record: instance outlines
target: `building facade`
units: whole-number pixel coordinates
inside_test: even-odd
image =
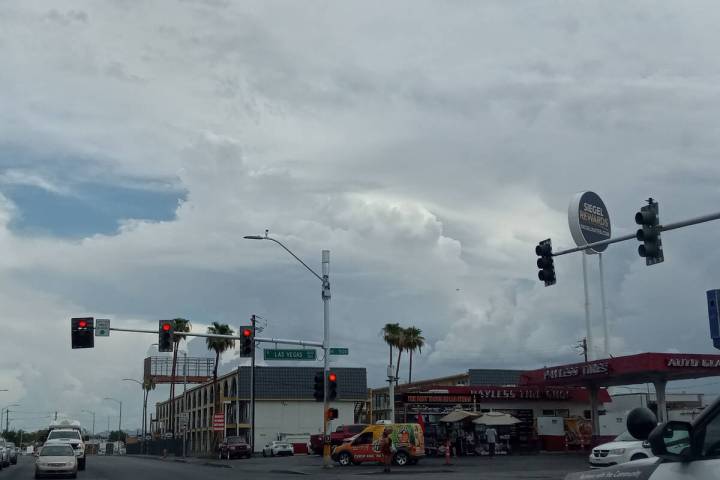
[[[255,367],[255,430],[254,443],[255,451],[260,451],[264,445],[274,440],[286,440],[296,442],[322,431],[323,403],[314,400],[314,376],[323,369],[314,367]],[[183,414],[187,414],[188,424],[186,433],[189,451],[195,454],[206,453],[212,451],[214,435],[212,422],[215,411],[215,384],[211,381],[188,389],[185,393],[178,394],[173,400],[175,404],[176,424],[180,425]],[[251,418],[250,385],[250,367],[241,367],[235,371],[218,377],[219,403],[225,414],[224,436],[238,435],[250,440]],[[367,399],[367,387],[366,372],[364,368],[333,368],[337,376],[337,398],[330,405],[338,409],[339,417],[334,424],[353,423],[357,414],[361,411]],[[168,431],[171,400],[156,403],[156,433],[163,434]]]

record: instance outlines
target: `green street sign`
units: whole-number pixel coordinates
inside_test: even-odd
[[[316,350],[312,349],[264,349],[264,360],[316,360]]]
[[[109,337],[110,333],[110,319],[96,319],[95,328],[95,337]]]
[[[347,348],[339,348],[335,347],[337,348],[330,348],[329,350],[329,354],[332,355],[349,355],[349,349]]]

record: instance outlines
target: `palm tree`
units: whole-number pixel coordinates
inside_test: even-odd
[[[395,376],[395,381],[397,387],[399,383],[399,373],[401,357],[403,351],[408,349],[406,341],[406,329],[401,327],[400,329],[395,346],[398,351],[397,362]]]
[[[150,391],[155,389],[156,385],[152,377],[148,376],[143,379],[142,387],[143,391],[144,398],[143,403],[143,419],[142,423],[143,435],[147,435],[147,402],[149,395]],[[141,444],[144,447],[146,440],[144,437]]]
[[[190,332],[192,327],[192,326],[189,320],[182,318],[176,318],[172,320],[174,328],[173,329],[176,333],[173,337],[174,348],[173,349],[173,356],[171,374],[170,399],[170,430],[175,434],[175,416],[173,399],[175,394],[175,383],[178,348],[181,341],[186,339],[185,335],[178,334],[177,332]]]
[[[425,343],[425,339],[422,335],[422,330],[413,326],[405,329],[404,334],[406,347],[409,352],[409,372],[408,383],[412,383],[412,365],[413,353],[417,350],[420,354]]]
[[[220,400],[220,390],[217,385],[217,374],[221,354],[226,351],[234,347],[235,341],[231,339],[223,338],[215,338],[207,337],[206,342],[207,348],[214,351],[216,357],[213,372],[214,407],[214,412],[219,412],[221,407]],[[228,324],[220,324],[214,321],[207,329],[207,334],[226,335],[234,335],[233,329]],[[214,449],[219,442],[220,432],[216,432],[214,439]]]
[[[381,332],[383,339],[390,349],[389,364],[390,366],[392,363],[393,351],[393,347],[398,347],[401,336],[402,328],[398,323],[388,323],[383,328]]]

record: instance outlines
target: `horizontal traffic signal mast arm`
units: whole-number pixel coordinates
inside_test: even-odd
[[[287,344],[305,346],[310,346],[323,348],[323,342],[300,340],[287,339],[254,337],[255,341],[259,342],[272,343]],[[175,335],[182,336],[196,337],[213,338],[223,338],[235,340],[240,340],[244,337],[240,335],[228,335],[210,334],[186,332],[175,332]],[[111,327],[110,330],[114,331],[157,334],[157,330],[135,329],[130,329]]]
[[[720,212],[709,214],[677,222],[664,225],[659,225],[658,227],[661,232],[698,224],[720,219]],[[592,248],[628,240],[636,240],[636,233],[630,234],[610,239],[592,243],[570,249],[554,252],[552,256],[558,256],[581,251]]]

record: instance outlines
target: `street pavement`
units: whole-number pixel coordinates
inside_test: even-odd
[[[89,456],[87,463],[87,470],[79,472],[78,478],[82,480],[106,480],[125,479],[138,480],[231,479],[235,480],[239,477],[258,479],[274,479],[299,477],[335,479],[361,479],[373,476],[428,479],[488,480],[493,479],[563,479],[568,472],[587,470],[586,456],[560,454],[499,457],[492,459],[484,457],[472,457],[454,458],[450,466],[443,465],[443,459],[429,457],[416,466],[395,467],[390,474],[383,474],[379,465],[364,465],[324,470],[321,466],[322,459],[317,456],[298,455],[293,457],[275,458],[256,458],[225,461],[198,459],[183,459],[133,456]],[[0,480],[32,479],[34,472],[34,457],[23,456],[19,460],[18,465],[0,471]]]

